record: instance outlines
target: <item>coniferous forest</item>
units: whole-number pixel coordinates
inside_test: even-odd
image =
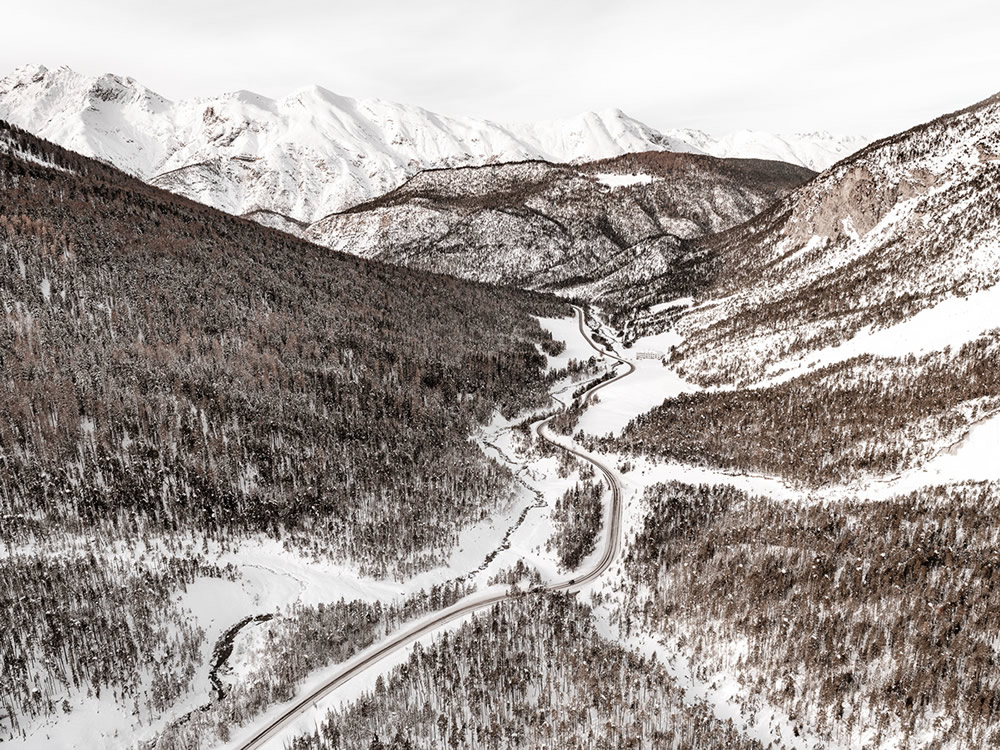
[[[186,627],[170,596],[197,575],[224,575],[199,563],[195,552],[202,542],[233,546],[265,535],[312,555],[348,561],[367,572],[403,576],[431,565],[449,551],[459,529],[506,503],[513,481],[507,469],[487,459],[469,438],[496,410],[509,415],[544,400],[547,378],[540,346],[557,346],[531,315],[568,315],[569,309],[544,296],[401,269],[336,253],[168,194],[2,124],[0,159],[0,300],[5,321],[0,338],[0,540],[6,547],[0,591],[9,620],[0,645],[7,724],[16,734],[19,716],[57,711],[46,696],[66,688],[129,694],[142,682],[136,670],[150,668],[166,681],[148,710],[161,710],[189,681],[200,635]]]

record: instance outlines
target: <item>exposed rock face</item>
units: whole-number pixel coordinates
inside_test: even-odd
[[[815,236],[823,237],[835,241],[846,238],[864,237],[900,202],[925,194],[938,180],[928,169],[917,167],[894,173],[874,165],[861,164],[848,167],[829,185],[829,191],[816,195],[815,202],[805,200],[795,204],[790,224],[794,229],[794,236],[804,242]]]
[[[898,196],[897,188],[879,179],[864,165],[850,168],[828,192],[819,196],[816,205],[805,202],[797,204],[793,210],[792,223],[795,227],[796,237],[806,240],[815,235],[835,240],[845,237],[851,232],[862,236],[868,233],[882,218],[895,203]]]
[[[996,96],[977,105],[873,144],[802,186],[747,224],[696,243],[685,257],[695,270],[704,303],[682,317],[679,327],[686,340],[682,350],[688,371],[705,378],[758,378],[779,362],[848,338],[867,326],[888,326],[952,296],[966,296],[1000,283],[1000,172],[988,155],[1000,151],[1000,103]],[[676,279],[669,274],[634,291],[633,297],[670,296]]]

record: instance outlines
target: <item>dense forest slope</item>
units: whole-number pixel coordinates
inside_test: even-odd
[[[414,272],[334,253],[175,198],[19,133],[3,132],[18,149],[58,165],[52,169],[3,153],[2,237],[4,256],[3,302],[9,325],[4,345],[5,395],[3,429],[8,508],[29,517],[41,510],[59,524],[120,517],[121,524],[244,530],[293,529],[306,520],[353,527],[341,550],[377,548],[396,539],[418,548],[429,538],[384,515],[389,509],[419,514],[423,502],[448,503],[448,516],[495,481],[464,437],[497,408],[509,412],[540,391],[543,357],[536,344],[549,339],[527,312],[560,309],[540,297]],[[361,510],[380,505],[380,520]],[[391,501],[396,491],[408,502]],[[372,537],[349,541],[357,533]]]
[[[406,661],[349,706],[333,710],[309,733],[295,738],[289,745],[292,750],[339,750],[349,748],[384,750],[447,747],[483,750],[489,748],[552,747],[594,750],[601,748],[664,748],[762,750],[763,745],[742,735],[734,721],[718,719],[704,703],[690,700],[683,687],[672,681],[666,667],[601,635],[591,616],[590,608],[565,595],[546,595],[507,602],[473,618],[452,634],[446,632],[425,648],[417,644]]]
[[[831,502],[777,500],[748,494],[726,486],[694,486],[674,482],[649,488],[644,499],[641,525],[626,554],[625,577],[615,608],[622,621],[689,655],[696,670],[738,681],[749,702],[780,708],[820,736],[810,747],[962,748],[995,747],[1000,739],[1000,688],[994,644],[1000,603],[995,526],[1000,490],[996,481],[927,488],[905,495],[876,500],[863,494]]]
[[[405,575],[433,564],[453,543],[458,529],[508,501],[512,478],[507,470],[487,460],[468,437],[498,410],[510,414],[545,397],[545,358],[539,348],[555,346],[531,314],[559,315],[569,310],[545,297],[390,266],[327,250],[174,196],[0,122],[0,469],[0,604],[16,628],[4,628],[0,650],[6,729],[16,717],[44,715],[56,709],[51,697],[74,689],[114,690],[124,701],[145,667],[163,666],[157,700],[144,706],[155,715],[182,691],[200,640],[170,601],[170,593],[199,575],[229,576],[169,540],[203,540],[230,545],[265,534],[321,557],[346,560],[365,571]]]
[[[648,152],[572,166],[536,161],[470,168],[424,171],[385,196],[314,223],[304,234],[318,243],[360,255],[479,280],[507,283],[536,289],[565,290],[595,298],[658,275],[671,266],[685,241],[718,232],[749,219],[814,174],[810,170],[780,162],[753,160],[722,160],[700,155]]]

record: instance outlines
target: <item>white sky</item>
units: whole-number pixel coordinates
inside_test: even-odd
[[[745,128],[785,132],[820,130],[876,136],[888,134],[978,101],[1000,90],[1000,4],[995,0],[825,0],[683,0],[495,0],[487,4],[476,0],[280,0],[157,0],[6,0],[0,16],[0,75],[23,63],[65,64],[87,74],[110,72],[131,76],[172,100],[245,88],[276,98],[312,82],[349,97],[375,97],[420,105],[438,112],[504,121],[544,119],[615,106],[656,128],[697,127],[719,134]]]

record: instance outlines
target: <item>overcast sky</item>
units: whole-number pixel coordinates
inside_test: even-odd
[[[871,135],[886,135],[979,100],[1000,90],[1000,5],[994,0],[945,0],[902,2],[875,0],[697,0],[497,0],[493,2],[397,0],[243,0],[234,3],[203,0],[35,0],[6,4],[0,24],[0,69],[5,73],[23,63],[65,64],[88,74],[113,72],[131,76],[172,100],[245,88],[277,98],[311,82],[357,98],[375,97],[420,105],[442,113],[511,121],[545,119],[616,106],[657,128],[696,127],[718,134],[745,128],[782,132],[824,130]]]

